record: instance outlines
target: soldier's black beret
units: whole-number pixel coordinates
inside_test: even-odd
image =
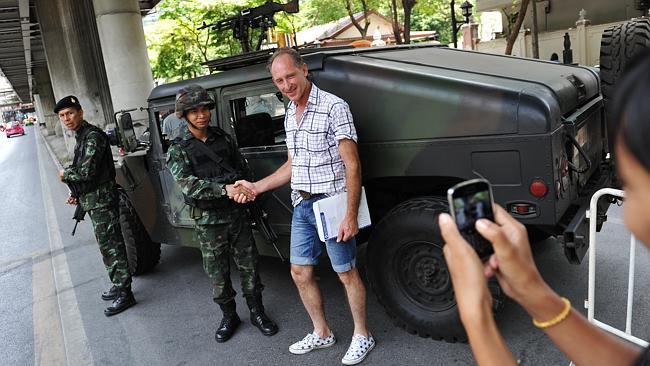
[[[78,110],[82,108],[79,102],[78,98],[72,95],[70,95],[65,97],[58,101],[54,109],[54,113],[57,114],[61,110],[68,108],[74,108]]]

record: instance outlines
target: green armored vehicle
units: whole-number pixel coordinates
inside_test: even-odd
[[[580,263],[588,247],[586,212],[589,197],[595,190],[610,185],[612,170],[608,155],[606,123],[597,69],[429,46],[370,49],[314,49],[304,55],[314,83],[348,101],[357,127],[363,178],[373,225],[359,234],[359,242],[367,245],[365,264],[369,282],[378,299],[398,325],[415,334],[450,341],[465,340],[444,258],[435,213],[449,210],[444,196],[451,185],[481,176],[492,182],[495,201],[528,227],[532,235],[540,238],[557,236],[570,263]],[[199,84],[209,91],[218,104],[212,122],[233,135],[257,180],[271,173],[286,161],[287,153],[283,123],[287,100],[277,91],[264,65],[269,53],[255,53],[210,66],[228,70],[203,77],[156,87],[149,96],[149,141],[136,142],[128,113],[123,115],[118,126],[125,154],[117,163],[118,181],[123,189],[122,202],[123,224],[135,237],[128,240],[133,271],[142,272],[157,264],[161,244],[197,246],[189,210],[165,163],[169,140],[161,131],[162,117],[173,109],[176,91],[187,84]],[[289,185],[257,198],[279,238],[279,250],[287,254],[292,210]],[[277,255],[261,235],[257,241],[261,254]],[[600,222],[610,202],[603,201]]]

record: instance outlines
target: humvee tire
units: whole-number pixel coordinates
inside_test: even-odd
[[[644,50],[650,47],[650,20],[646,19],[638,19],[621,24],[616,25],[606,29],[603,33],[601,41],[600,56],[600,74],[602,83],[601,88],[604,100],[608,126],[608,130],[612,132],[611,102],[616,84],[629,63],[633,58]],[[612,152],[613,141],[613,137],[609,140],[610,152]]]
[[[138,216],[125,191],[119,190],[119,199],[120,224],[126,247],[129,269],[132,275],[139,275],[149,271],[159,263],[161,251],[161,244],[152,241]]]
[[[443,243],[437,222],[437,214],[449,211],[447,200],[437,197],[423,197],[409,200],[393,208],[379,223],[372,234],[368,247],[367,270],[368,280],[379,301],[396,324],[412,334],[450,342],[463,342],[467,340],[467,336],[461,323],[454,296],[451,280],[443,254]],[[500,288],[496,282],[490,282],[490,289],[493,295],[494,310],[499,310],[503,302]]]

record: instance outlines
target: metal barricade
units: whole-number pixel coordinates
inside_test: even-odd
[[[607,195],[624,198],[624,191],[611,188],[604,188],[597,191],[591,198],[589,211],[586,213],[589,220],[589,257],[588,298],[585,302],[585,307],[588,311],[588,320],[593,324],[613,334],[643,347],[648,347],[648,342],[632,335],[632,318],[634,287],[635,253],[636,239],[631,234],[630,243],[630,262],[628,274],[628,286],[627,299],[626,322],[625,331],[621,330],[594,318],[595,306],[595,279],[596,253],[597,249],[596,240],[597,212],[597,205],[598,201],[603,195]]]

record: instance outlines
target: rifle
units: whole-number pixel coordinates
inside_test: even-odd
[[[72,183],[67,183],[71,193],[71,197],[77,198],[77,204],[72,219],[76,220],[74,227],[71,234],[73,236],[75,235],[76,229],[79,222],[84,220],[86,212],[81,205],[79,201],[79,198],[82,192],[80,185],[78,183],[74,183],[70,182]]]
[[[247,205],[252,221],[253,226],[260,231],[270,245],[272,245],[282,262],[286,262],[277,246],[278,237],[268,220],[268,214],[255,202],[249,202]],[[211,150],[207,146],[202,144],[197,144],[198,148],[204,152],[212,161],[228,172],[228,173],[219,177],[219,180],[213,180],[223,184],[229,182],[233,182],[241,178],[241,175],[232,167],[228,164],[224,163],[222,157],[218,156]],[[245,166],[244,170],[250,173],[250,169],[246,160],[242,158],[242,162]],[[232,143],[229,137],[227,137],[228,141]]]
[[[266,239],[267,243],[271,244],[280,258],[282,262],[285,262],[285,258],[282,255],[277,246],[278,236],[270,224],[268,220],[268,214],[255,202],[248,203],[248,207],[254,227],[259,230]]]
[[[255,50],[260,50],[262,42],[268,29],[277,25],[277,23],[274,18],[274,14],[281,11],[288,13],[297,13],[299,10],[299,0],[292,0],[285,4],[276,3],[271,0],[267,0],[265,4],[252,8],[241,10],[238,15],[209,24],[204,23],[196,30],[201,30],[206,28],[210,28],[216,31],[221,31],[225,29],[231,29],[233,33],[233,37],[239,41],[242,47],[244,53],[252,52],[252,48],[250,42],[250,29],[260,28],[261,30]]]

